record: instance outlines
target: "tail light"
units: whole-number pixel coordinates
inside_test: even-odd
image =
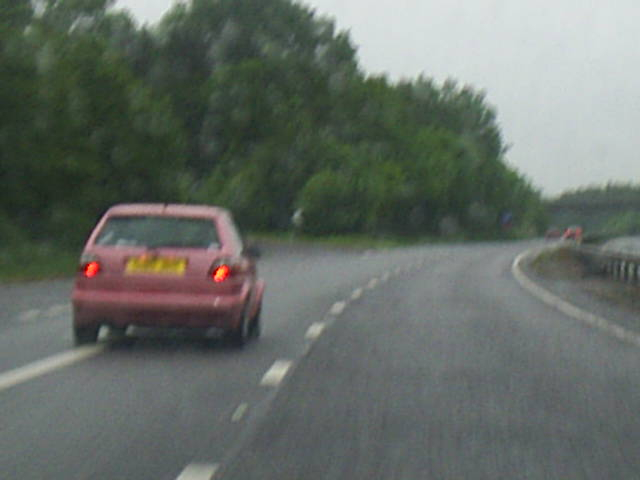
[[[95,255],[87,254],[82,254],[80,261],[80,272],[87,278],[92,278],[99,274],[102,269],[101,264]]]
[[[211,277],[215,283],[221,283],[225,281],[231,274],[231,267],[226,264],[222,264],[213,268],[211,273]]]
[[[220,259],[214,263],[210,270],[209,277],[216,283],[222,283],[229,279],[229,278],[238,274],[246,273],[247,269],[246,262],[241,259],[224,258],[226,259]]]

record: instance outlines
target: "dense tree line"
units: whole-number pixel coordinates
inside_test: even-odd
[[[640,185],[635,185],[631,183],[609,183],[603,186],[591,186],[565,192],[550,202],[555,207],[562,207],[579,209],[583,208],[608,209],[620,210],[621,209],[634,209],[640,211]]]
[[[358,65],[356,50],[347,33],[337,31],[332,21],[291,0],[197,0],[176,4],[157,25],[139,27],[125,12],[113,10],[113,0],[0,0],[0,170],[3,188],[0,192],[0,233],[7,242],[44,237],[66,243],[80,241],[99,213],[111,203],[129,201],[183,201],[221,204],[230,208],[245,227],[264,230],[289,229],[292,212],[304,209],[304,231],[318,234],[356,232],[410,234],[454,233],[493,236],[509,231],[532,232],[544,227],[544,207],[536,190],[505,161],[506,150],[493,108],[485,100],[483,93],[450,80],[440,85],[425,77],[393,83],[384,76],[366,76]]]
[[[554,199],[549,201],[547,206],[551,217],[551,221],[558,225],[578,224],[583,226],[588,234],[605,237],[611,237],[640,234],[640,185],[616,183],[610,183],[603,186],[592,186],[566,192]]]

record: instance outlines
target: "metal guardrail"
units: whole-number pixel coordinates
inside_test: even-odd
[[[582,245],[576,245],[572,248],[578,256],[592,273],[609,276],[622,282],[633,284],[640,284],[640,255],[636,255],[611,251],[603,250],[597,247]]]

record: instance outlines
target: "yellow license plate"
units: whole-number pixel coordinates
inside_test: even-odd
[[[186,268],[186,258],[170,257],[142,256],[140,257],[133,257],[128,260],[126,264],[125,271],[126,274],[139,274],[143,273],[148,274],[157,274],[180,275],[184,275]]]

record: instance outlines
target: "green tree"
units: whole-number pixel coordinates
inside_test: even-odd
[[[485,93],[451,80],[438,84],[426,76],[394,83],[380,75],[369,76],[360,71],[349,33],[336,31],[334,22],[291,0],[195,0],[177,3],[156,26],[139,28],[126,13],[114,10],[114,0],[38,0],[36,17],[28,0],[0,1],[0,74],[0,171],[5,187],[1,193],[0,217],[8,226],[2,230],[14,239],[16,230],[34,237],[52,236],[64,242],[80,238],[99,210],[117,201],[170,200],[220,203],[232,209],[246,228],[289,229],[292,212],[301,207],[305,209],[305,228],[312,233],[347,232],[429,234],[454,231],[484,237],[534,231],[544,224],[544,206],[532,185],[507,164],[507,154],[494,108],[486,102]],[[506,233],[498,220],[504,212],[512,213],[517,227]],[[627,192],[610,191],[607,198],[630,201]]]
[[[34,32],[32,41],[43,45],[37,54],[40,84],[30,110],[29,151],[17,151],[9,163],[14,187],[21,195],[12,194],[12,209],[19,213],[22,224],[34,237],[50,233],[60,242],[73,242],[82,237],[97,214],[110,204],[121,201],[172,200],[180,197],[174,179],[184,162],[180,125],[172,115],[168,104],[158,99],[132,76],[125,64],[100,41],[89,35],[75,35],[71,42],[67,36]],[[40,35],[46,35],[46,42],[42,43]],[[32,218],[47,219],[33,223]]]
[[[104,18],[107,13],[107,9],[115,4],[115,0],[40,0],[39,2],[42,6],[41,22],[48,27],[60,32],[69,33],[73,31],[85,32],[93,30]]]
[[[13,32],[21,33],[30,22],[33,15],[33,9],[30,0],[0,0],[0,40]]]

